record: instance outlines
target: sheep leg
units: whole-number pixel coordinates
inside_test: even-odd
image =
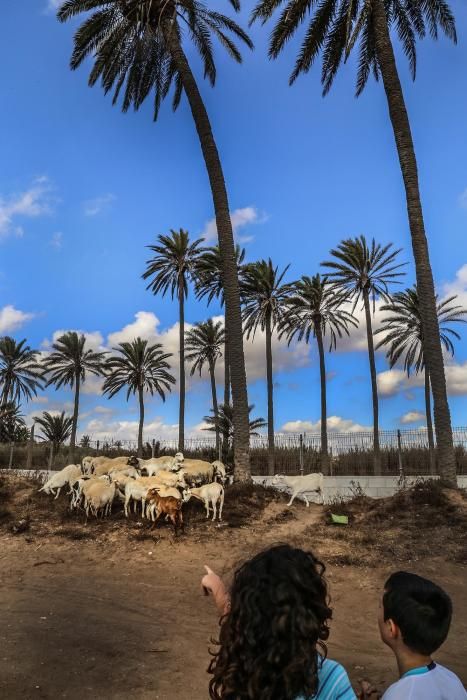
[[[129,515],[128,505],[130,498],[127,496],[125,496],[125,501],[124,505],[125,517],[127,517],[128,519]]]
[[[209,517],[210,510],[209,505],[209,501],[207,500],[205,501],[206,513],[206,519],[210,518]]]
[[[224,491],[222,491],[220,499],[219,519],[220,522],[222,519],[222,513],[224,501]]]
[[[58,487],[55,498],[55,500],[58,499],[61,489],[61,487]]]
[[[142,518],[145,518],[146,516],[146,499],[144,498],[141,499],[142,507]]]
[[[212,502],[213,514],[212,520],[213,522],[216,518],[217,512],[217,501],[214,499]]]
[[[296,497],[299,493],[299,491],[298,490],[294,490],[292,494],[292,496],[287,506],[291,506]]]
[[[309,502],[305,494],[302,494],[307,507],[309,507]]]

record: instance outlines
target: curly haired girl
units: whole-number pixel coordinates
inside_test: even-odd
[[[211,676],[209,691],[212,700],[357,700],[347,674],[341,665],[327,658],[326,641],[329,635],[328,623],[332,616],[324,573],[326,568],[312,553],[286,545],[278,545],[263,551],[245,563],[235,573],[229,597],[221,579],[206,566],[207,573],[202,580],[203,587],[212,593],[221,615],[218,649],[213,655],[209,668]]]

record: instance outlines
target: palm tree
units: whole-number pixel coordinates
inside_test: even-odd
[[[234,449],[235,433],[233,422],[233,411],[232,406],[228,405],[220,404],[218,408],[218,417],[216,421],[215,416],[205,416],[203,420],[208,426],[202,430],[213,432],[219,431],[228,435],[228,445]],[[267,423],[262,417],[249,420],[249,436],[259,436],[258,430],[266,426]],[[254,408],[254,405],[250,405],[248,409],[249,415]]]
[[[198,370],[200,377],[204,364],[208,365],[211,387],[214,417],[217,425],[218,411],[218,406],[215,376],[215,368],[217,360],[221,357],[225,339],[225,331],[221,322],[214,323],[211,318],[207,322],[199,323],[194,326],[187,334],[187,354],[186,359],[192,363],[191,372],[191,377]],[[216,448],[217,454],[219,454],[220,440],[219,430],[217,428],[216,433]]]
[[[70,451],[72,458],[75,450],[77,427],[78,422],[80,393],[81,385],[85,382],[87,373],[97,376],[102,375],[105,352],[96,352],[86,347],[86,339],[84,334],[79,334],[73,330],[62,335],[52,344],[53,352],[44,360],[44,370],[46,377],[48,374],[47,386],[54,385],[57,390],[63,386],[68,386],[75,391],[74,398],[74,406],[72,428],[70,440]]]
[[[172,300],[176,294],[179,304],[179,410],[179,441],[178,448],[179,452],[184,452],[185,394],[185,358],[184,354],[185,332],[185,323],[184,306],[188,293],[188,281],[193,280],[197,257],[202,253],[201,246],[202,238],[190,243],[188,232],[180,229],[179,233],[171,229],[171,236],[162,235],[158,236],[157,244],[149,247],[156,256],[147,261],[143,279],[150,279],[147,289],[151,290],[155,295],[162,292],[163,297],[170,290]]]
[[[332,270],[328,277],[334,281],[336,288],[354,300],[352,314],[358,302],[362,300],[365,313],[367,340],[373,403],[374,461],[374,470],[376,475],[381,474],[381,466],[379,436],[379,413],[376,372],[371,313],[371,304],[375,312],[375,298],[379,297],[388,302],[390,301],[389,284],[397,281],[404,273],[398,271],[403,266],[395,262],[400,250],[391,250],[392,244],[382,246],[373,239],[370,247],[363,235],[356,238],[342,241],[337,248],[330,251],[334,259],[321,264]]]
[[[49,467],[52,468],[56,454],[58,453],[60,447],[71,435],[73,428],[73,418],[70,416],[66,416],[64,410],[58,415],[53,415],[48,412],[44,411],[41,417],[34,417],[33,420],[42,428],[42,435],[39,435],[39,438],[51,444],[51,450],[49,463]]]
[[[375,333],[384,333],[384,336],[375,349],[387,346],[387,357],[391,369],[403,358],[404,369],[409,377],[413,368],[416,374],[424,371],[426,417],[431,471],[435,473],[434,441],[431,410],[430,376],[425,363],[424,350],[425,344],[420,307],[420,301],[416,286],[393,295],[391,303],[381,307],[381,311],[387,312],[392,315],[382,319],[381,327]],[[451,323],[466,323],[467,310],[460,305],[452,305],[457,296],[453,295],[437,304],[438,321],[441,342],[446,352],[454,356],[454,348],[453,339],[460,339],[459,333],[450,327]]]
[[[75,70],[91,53],[96,57],[88,82],[93,86],[100,78],[105,92],[114,89],[115,104],[124,85],[123,112],[132,106],[137,110],[149,94],[153,91],[156,119],[162,101],[174,85],[173,109],[176,109],[184,92],[188,100],[195,124],[210,182],[221,254],[226,307],[226,325],[230,346],[230,362],[236,436],[235,475],[237,480],[250,480],[248,420],[248,406],[239,287],[229,203],[221,162],[206,109],[182,43],[182,28],[185,28],[202,60],[205,76],[214,86],[216,71],[212,50],[211,35],[215,36],[233,59],[241,63],[241,55],[234,40],[252,49],[252,42],[244,31],[230,18],[202,4],[184,0],[156,3],[152,0],[66,0],[58,11],[58,20],[65,21],[89,10],[94,11],[83,23],[75,35],[75,45],[70,67]],[[240,9],[240,0],[228,0],[235,11]]]
[[[224,293],[224,287],[222,279],[222,258],[219,246],[212,246],[204,250],[197,260],[196,265],[196,273],[195,284],[196,296],[200,300],[206,297],[208,306],[215,299],[219,299],[222,308],[225,304]],[[224,404],[230,404],[230,378],[229,345],[227,335],[225,332],[224,363]],[[238,274],[240,275],[245,256],[245,249],[240,247],[237,243],[235,247],[235,254],[237,270]]]
[[[289,285],[281,284],[289,266],[279,273],[278,268],[273,266],[271,259],[267,260],[263,260],[243,266],[241,287],[242,293],[244,327],[247,339],[254,336],[258,328],[265,332],[266,346],[266,360],[268,407],[268,474],[274,474],[274,424],[273,401],[272,332],[282,322],[290,290]]]
[[[360,42],[356,96],[363,91],[371,71],[377,80],[382,77],[406,193],[406,199],[416,272],[416,280],[421,302],[420,310],[425,330],[425,354],[431,380],[434,403],[435,425],[440,463],[444,479],[453,486],[457,485],[456,466],[441,344],[438,324],[435,289],[430,261],[421,202],[416,158],[409,120],[395,58],[390,31],[395,31],[408,58],[412,77],[416,75],[416,38],[423,38],[428,30],[432,38],[438,38],[438,29],[453,41],[457,41],[454,17],[445,0],[323,0],[318,4],[305,0],[289,0],[272,33],[269,51],[270,58],[276,58],[302,23],[306,20],[308,27],[290,79],[290,84],[301,74],[309,71],[315,58],[322,52],[323,58],[322,73],[323,95],[329,91],[342,60],[346,60],[355,45]],[[253,12],[252,21],[259,19],[266,23],[283,0],[260,0]]]
[[[33,395],[37,395],[37,390],[42,388],[43,370],[38,360],[39,352],[30,348],[26,343],[26,338],[19,342],[9,336],[2,336],[0,340],[0,407],[10,402],[18,404],[22,398],[30,399]]]
[[[12,402],[8,402],[0,406],[0,443],[23,442],[28,439],[29,433],[23,416],[18,405]]]
[[[88,449],[91,445],[91,439],[90,435],[86,434],[84,434],[81,438],[80,443],[80,447]]]
[[[337,293],[327,278],[317,274],[312,277],[304,276],[298,281],[290,285],[292,291],[287,303],[288,311],[281,326],[280,336],[286,334],[289,344],[295,339],[309,343],[312,336],[316,339],[318,349],[320,369],[321,397],[321,452],[324,471],[326,474],[329,469],[327,427],[326,376],[324,338],[329,335],[329,352],[336,348],[337,339],[349,334],[349,326],[358,326],[358,322],[354,316],[342,307],[348,298],[347,294]]]
[[[130,342],[122,342],[112,350],[118,354],[108,358],[105,369],[106,377],[103,387],[103,393],[112,398],[123,388],[127,389],[126,396],[127,402],[131,394],[138,394],[140,413],[138,435],[138,457],[142,457],[143,443],[144,408],[144,393],[148,392],[153,396],[156,392],[165,402],[165,393],[171,391],[171,385],[175,384],[175,379],[169,371],[171,365],[166,361],[172,357],[172,353],[163,353],[161,344],[148,345],[148,341],[139,337]]]

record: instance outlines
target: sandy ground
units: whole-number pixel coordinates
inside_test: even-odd
[[[211,599],[203,596],[199,583],[205,562],[227,577],[235,564],[269,543],[287,541],[311,548],[314,531],[318,531],[324,515],[321,505],[306,508],[300,503],[290,517],[281,497],[265,504],[253,521],[236,527],[220,527],[203,521],[200,510],[192,508],[185,536],[175,538],[167,525],[152,533],[134,522],[128,525],[118,513],[107,523],[90,523],[84,528],[81,520],[63,520],[66,506],[42,495],[32,497],[41,509],[62,509],[62,525],[54,524],[55,534],[37,522],[36,511],[27,532],[15,535],[6,527],[0,528],[0,698],[10,700],[36,698],[167,700],[206,700],[210,641],[217,633],[217,617]],[[439,556],[410,557],[402,568],[399,562],[356,566],[329,565],[327,573],[334,611],[328,654],[345,665],[353,682],[366,676],[382,689],[395,679],[396,670],[391,654],[379,641],[376,618],[380,589],[390,570],[404,568],[438,580],[452,596],[456,612],[449,639],[435,658],[451,667],[467,685],[466,644],[467,630],[466,564],[447,561]],[[319,537],[315,549],[325,561],[333,556],[339,543]]]

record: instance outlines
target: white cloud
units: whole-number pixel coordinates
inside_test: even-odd
[[[33,396],[31,400],[31,403],[42,404],[46,404],[49,402],[49,398],[47,396],[43,396],[39,395],[40,396]]]
[[[409,379],[403,370],[397,369],[392,369],[377,374],[378,390],[381,397],[388,397],[396,395],[399,391],[424,386],[424,377],[423,373],[411,375]],[[467,361],[459,363],[449,358],[445,363],[445,372],[448,395],[453,396],[467,394]]]
[[[24,312],[11,305],[8,305],[0,309],[0,334],[16,331],[25,323],[35,317],[35,313]]]
[[[357,423],[350,419],[345,419],[338,416],[331,416],[327,418],[327,424],[328,432],[348,433],[365,432],[372,430],[371,426],[364,426]],[[299,420],[286,422],[281,428],[281,432],[290,433],[319,433],[321,428],[321,419],[315,422]]]
[[[28,190],[5,197],[0,196],[0,239],[5,238],[11,235],[22,236],[24,232],[22,226],[18,225],[17,219],[26,218],[35,218],[53,213],[52,212],[53,202],[52,194],[53,188],[48,178],[44,176],[35,179]]]
[[[97,215],[108,208],[116,199],[115,195],[111,193],[106,194],[93,199],[87,200],[83,203],[83,210],[85,216],[92,217]]]
[[[93,440],[98,440],[103,441],[110,438],[114,440],[127,440],[136,441],[138,432],[138,421],[120,420],[106,421],[102,419],[92,419],[87,424],[80,432],[90,435]],[[169,440],[178,438],[178,424],[166,424],[162,417],[157,417],[152,420],[144,424],[143,440],[162,439]],[[190,431],[188,428],[187,433],[187,437],[189,437]]]
[[[63,244],[63,233],[61,232],[55,232],[49,242],[49,245],[58,250],[62,248]]]
[[[87,348],[97,352],[101,352],[106,350],[104,343],[104,339],[102,335],[99,331],[95,331],[89,332],[73,328],[67,329],[59,329],[54,332],[51,340],[46,338],[42,341],[41,346],[45,351],[50,351],[53,343],[54,343],[63,335],[68,332],[74,332],[85,335]]]
[[[54,12],[58,11],[57,10],[63,2],[63,0],[48,0],[46,8],[46,12],[50,13]]]
[[[264,223],[267,219],[267,215],[259,213],[256,207],[252,206],[236,209],[230,214],[234,236],[237,243],[246,243],[251,241],[254,237],[250,234],[244,235],[240,233],[240,230],[249,225]],[[216,220],[214,217],[206,224],[201,236],[207,242],[213,242],[217,241],[217,231]]]
[[[401,424],[408,424],[417,423],[421,421],[426,421],[426,415],[423,411],[415,410],[414,411],[410,411],[403,415],[400,420]]]

